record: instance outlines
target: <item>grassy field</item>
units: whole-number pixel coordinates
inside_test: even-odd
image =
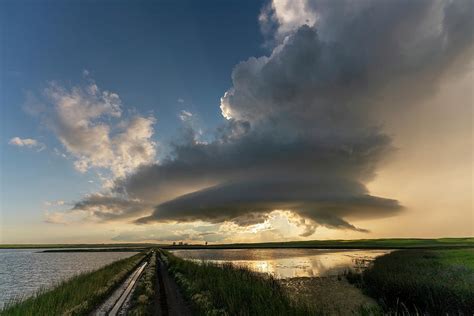
[[[169,271],[175,278],[178,284],[183,290],[185,296],[193,305],[198,315],[312,315],[319,314],[303,304],[299,304],[289,298],[278,281],[271,277],[256,273],[244,268],[236,268],[229,264],[225,265],[218,265],[204,262],[199,264],[178,258],[166,252],[162,257],[168,263]]]
[[[372,266],[360,275],[348,275],[349,279],[357,282],[367,294],[377,299],[381,306],[386,312],[399,313],[427,313],[435,315],[449,314],[464,315],[471,315],[474,310],[474,249],[437,250],[402,250],[377,258]]]
[[[351,240],[319,240],[301,241],[279,242],[257,243],[244,243],[207,245],[199,244],[178,246],[178,245],[143,243],[101,244],[6,244],[0,245],[0,249],[18,249],[51,248],[154,248],[177,249],[230,249],[253,248],[314,248],[337,249],[349,249],[353,248],[364,249],[408,249],[415,248],[419,249],[432,248],[474,247],[474,237],[466,237],[464,238],[446,238],[430,239],[408,238],[367,239]]]
[[[41,291],[32,297],[20,302],[13,302],[7,305],[0,313],[2,315],[34,316],[49,315],[82,315],[87,314],[91,311],[110,294],[141,261],[146,255],[144,252],[131,257],[123,259],[108,265],[96,271],[79,275],[61,283],[57,286],[50,290]]]
[[[138,282],[132,296],[130,308],[127,315],[135,316],[154,315],[157,308],[156,281],[157,276],[156,253],[153,253],[150,258],[149,263],[146,267],[141,277]]]
[[[344,240],[320,240],[302,241],[280,242],[256,243],[223,244],[213,245],[206,245],[167,246],[163,248],[172,249],[198,249],[202,248],[211,249],[228,249],[251,248],[314,248],[337,249],[349,249],[353,248],[362,249],[416,249],[435,248],[474,247],[474,237],[468,237],[464,238],[450,238],[428,239],[404,238],[376,239]]]

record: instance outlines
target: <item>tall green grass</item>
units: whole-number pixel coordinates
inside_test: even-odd
[[[376,259],[371,267],[364,271],[359,281],[362,286],[370,296],[378,299],[385,311],[392,312],[428,313],[435,315],[447,314],[464,315],[471,315],[474,311],[474,249],[464,249],[462,250],[408,250],[396,251]]]
[[[230,264],[219,265],[206,262],[199,264],[181,259],[165,252],[163,256],[167,263],[169,270],[176,280],[178,284],[184,291],[185,295],[193,304],[198,315],[313,315],[318,314],[305,305],[294,301],[287,296],[279,282],[269,275],[259,274],[248,269],[235,267]]]
[[[51,290],[44,290],[40,291],[35,295],[22,301],[14,302],[9,303],[0,313],[2,315],[28,316],[55,315],[84,315],[90,312],[105,299],[146,256],[146,253],[140,253],[130,257],[117,261],[93,272],[81,274],[59,284]]]

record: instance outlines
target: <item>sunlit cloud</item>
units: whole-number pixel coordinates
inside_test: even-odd
[[[27,138],[14,137],[9,140],[8,144],[14,146],[19,147],[23,147],[32,149],[36,149],[38,152],[43,151],[46,147],[46,145],[36,140],[37,139]]]
[[[63,146],[68,156],[72,157],[75,169],[83,173],[91,169],[104,169],[108,171],[115,177],[122,177],[136,169],[140,165],[154,162],[156,155],[156,144],[153,140],[155,118],[151,116],[145,117],[137,115],[130,117],[124,117],[122,101],[117,93],[106,91],[102,91],[92,80],[87,85],[74,87],[69,90],[57,83],[52,83],[44,91],[44,102],[34,114],[40,116],[44,124],[53,131]],[[60,155],[66,157],[65,153],[55,150]]]
[[[66,204],[66,202],[62,200],[58,200],[54,201],[45,201],[44,204],[46,206],[62,206]]]

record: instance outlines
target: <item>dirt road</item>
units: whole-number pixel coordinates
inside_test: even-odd
[[[159,253],[153,256],[147,260],[154,260],[156,257],[156,273],[155,286],[156,290],[153,298],[154,302],[152,315],[157,316],[189,316],[193,315],[191,309],[182,296],[179,288],[174,279],[170,274],[166,265],[161,259]],[[129,311],[132,296],[137,283],[142,276],[144,270],[148,263],[144,262],[137,267],[115,291],[99,306],[90,314],[94,316],[115,316],[126,315]]]
[[[178,286],[168,271],[166,264],[157,255],[157,274],[158,284],[159,308],[158,315],[163,316],[188,316],[193,315],[189,307],[181,294]]]

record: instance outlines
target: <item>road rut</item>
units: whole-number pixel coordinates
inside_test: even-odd
[[[157,274],[159,289],[158,287],[159,307],[159,311],[158,315],[165,316],[189,316],[193,315],[193,314],[189,306],[186,302],[181,294],[180,290],[178,286],[173,278],[169,273],[166,264],[157,255]]]

